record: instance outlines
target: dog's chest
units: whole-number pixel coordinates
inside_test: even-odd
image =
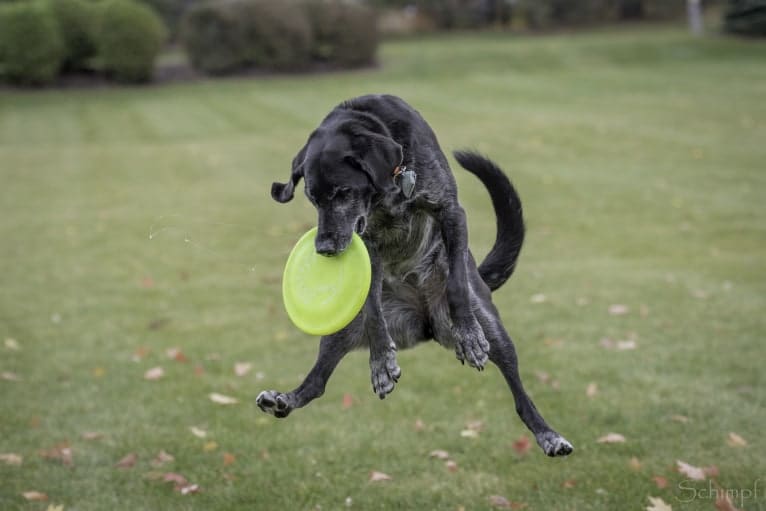
[[[429,288],[438,281],[443,283],[446,279],[447,264],[441,230],[435,219],[427,213],[415,211],[401,217],[390,218],[371,226],[374,230],[374,241],[377,253],[380,258],[385,283],[394,288],[402,285],[418,289],[428,285]],[[422,289],[422,292],[433,292],[433,289]]]

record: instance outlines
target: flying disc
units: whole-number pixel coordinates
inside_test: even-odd
[[[288,316],[299,329],[311,335],[328,335],[339,331],[349,324],[357,315],[366,301],[371,282],[371,263],[365,244],[357,234],[353,233],[352,240],[347,248],[340,254],[329,257],[318,254],[315,249],[315,240],[317,232],[316,226],[302,236],[291,251],[284,270],[282,286],[284,303]]]

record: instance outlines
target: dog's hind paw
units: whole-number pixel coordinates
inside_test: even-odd
[[[266,413],[273,415],[278,418],[283,418],[288,416],[293,409],[293,407],[290,403],[291,399],[288,395],[272,390],[261,392],[256,399],[256,403],[259,408]]]
[[[488,360],[488,355],[490,346],[484,335],[483,330],[476,322],[472,327],[455,327],[455,334],[456,340],[455,344],[456,356],[462,363],[468,362],[469,366],[473,367],[481,371]]]
[[[401,375],[401,370],[397,363],[396,356],[396,350],[393,348],[388,350],[377,356],[371,355],[370,361],[371,373],[371,380],[374,392],[383,400],[387,394],[392,392],[396,383]]]
[[[547,455],[551,457],[560,456],[566,456],[573,452],[573,445],[563,437],[557,433],[551,430],[536,435],[536,440],[545,453]]]

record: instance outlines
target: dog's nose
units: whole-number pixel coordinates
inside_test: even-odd
[[[327,237],[323,238],[317,238],[315,244],[316,252],[322,255],[329,256],[336,255],[339,251],[337,242],[332,238]]]

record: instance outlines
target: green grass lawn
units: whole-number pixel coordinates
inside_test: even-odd
[[[208,81],[159,87],[0,93],[0,453],[21,455],[21,465],[0,461],[0,509],[131,510],[490,509],[490,496],[505,496],[514,510],[642,510],[655,495],[677,509],[715,509],[710,488],[757,492],[734,503],[747,510],[766,509],[764,336],[766,332],[766,44],[718,37],[694,39],[679,30],[658,28],[523,38],[491,34],[394,42],[383,45],[379,69],[315,76]],[[445,150],[472,146],[491,156],[511,175],[523,198],[529,234],[516,274],[494,297],[519,352],[522,376],[544,417],[576,446],[569,459],[548,459],[535,447],[525,453],[513,448],[532,438],[515,414],[510,393],[496,368],[478,374],[434,344],[398,354],[403,375],[394,393],[382,402],[371,392],[367,353],[353,353],[341,363],[322,398],[282,421],[261,413],[252,402],[261,389],[291,390],[314,363],[318,341],[292,327],[281,305],[280,275],[291,245],[315,220],[315,212],[301,194],[287,206],[269,200],[270,182],[287,178],[291,159],[321,118],[341,100],[371,91],[398,94],[415,106],[433,126]],[[494,239],[494,218],[488,195],[477,180],[456,167],[461,201],[468,213],[471,249],[481,259]],[[692,482],[675,470],[676,460],[719,470],[713,481]],[[184,496],[156,478],[171,471],[199,485],[200,493]],[[452,471],[428,453],[445,449],[458,468]],[[238,404],[220,406],[208,398],[214,392],[237,398]],[[460,435],[473,420],[484,426],[475,439]],[[598,443],[597,439],[611,432],[625,435],[625,443]],[[157,468],[151,462],[162,449],[175,459]],[[24,500],[23,491],[47,493],[48,502]],[[130,452],[138,456],[132,468],[114,466]],[[253,364],[244,377],[233,373],[237,361]],[[165,376],[150,382],[143,374],[161,366]],[[730,446],[729,432],[742,436],[748,446]],[[370,482],[372,470],[390,475],[391,481]],[[54,458],[68,444],[73,462]],[[180,361],[168,357],[169,348],[181,349]],[[658,489],[654,476],[667,478],[667,487]],[[627,306],[626,314],[614,314],[613,304]],[[192,434],[191,426],[207,431],[204,439]]]

